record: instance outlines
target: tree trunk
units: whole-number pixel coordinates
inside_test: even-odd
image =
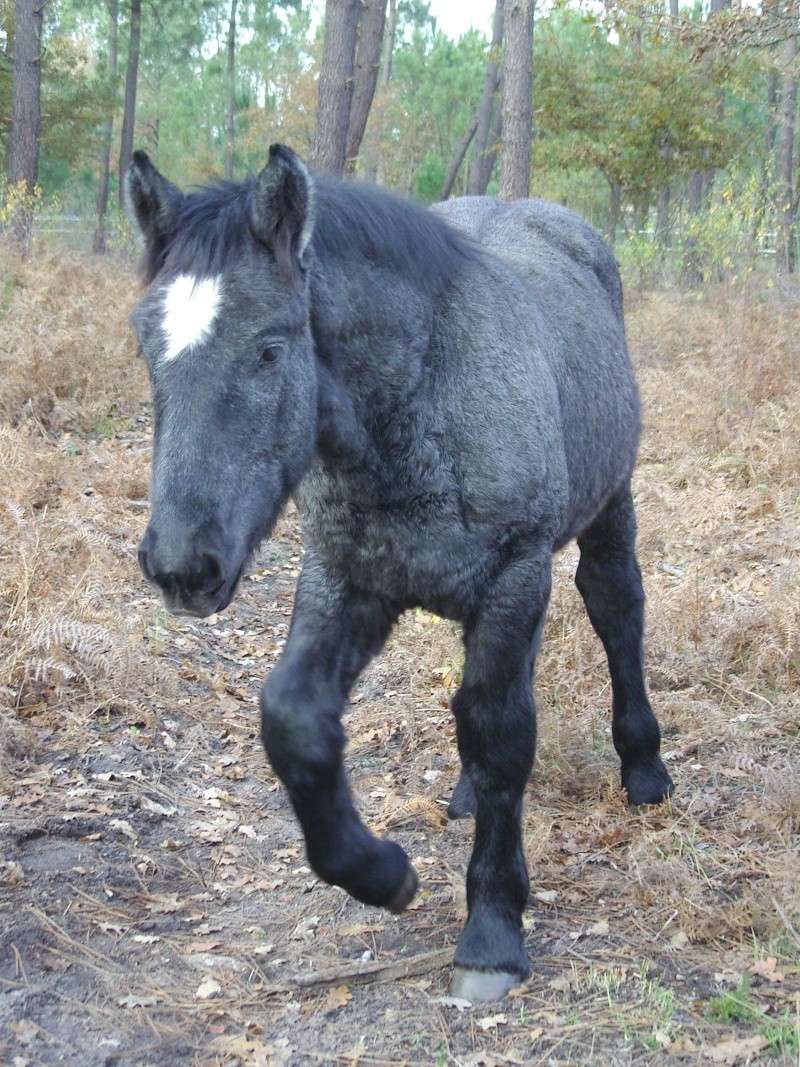
[[[618,183],[609,179],[610,190],[608,219],[605,236],[609,244],[613,246],[621,215],[622,200],[621,195],[621,189]]]
[[[509,200],[527,197],[530,190],[533,106],[532,101],[534,0],[505,0],[504,14],[503,97],[502,112],[503,140],[501,154],[500,197]]]
[[[103,132],[98,189],[96,198],[97,224],[93,242],[93,251],[97,254],[104,254],[107,249],[106,219],[109,197],[113,124],[117,87],[118,59],[118,26],[119,0],[109,0],[108,78],[113,89],[113,98]]]
[[[488,175],[485,180],[487,156],[490,150],[490,142],[494,100],[498,84],[503,31],[504,0],[496,0],[496,4],[493,23],[493,32],[489,55],[487,60],[482,97],[479,105],[474,154],[468,177],[467,190],[468,195],[484,195],[488,183]]]
[[[657,196],[655,236],[656,243],[661,250],[665,250],[669,242],[670,226],[671,187],[667,184],[661,188]]]
[[[776,252],[776,270],[780,275],[792,273],[795,268],[795,170],[794,147],[798,90],[797,75],[795,68],[798,52],[797,1],[791,0],[790,7],[794,20],[794,31],[787,39],[783,47],[783,66],[781,100],[779,120],[777,165],[777,201],[776,205],[777,227]]]
[[[360,0],[326,0],[323,56],[318,88],[318,102],[313,159],[314,165],[321,170],[334,175],[342,175],[346,159],[347,140],[353,91],[354,67]]]
[[[670,17],[673,19],[677,19],[679,16],[679,0],[669,0],[669,7]]]
[[[348,170],[353,173],[365,131],[377,84],[386,12],[386,0],[364,0],[365,5],[359,23],[355,62],[353,91],[346,147],[346,160]]]
[[[225,175],[226,180],[232,180],[234,175],[235,112],[235,58],[236,36],[236,16],[238,0],[231,0],[227,42],[226,88],[225,124],[226,138]]]
[[[480,195],[486,194],[495,166],[502,138],[502,111],[501,100],[496,100],[490,132],[489,146],[484,161],[481,177]],[[500,83],[500,92],[502,92],[502,77]]]
[[[387,85],[391,79],[393,57],[397,26],[398,15],[397,8],[397,0],[389,0],[389,11],[383,49],[383,55],[380,74],[380,85]]]
[[[141,8],[142,0],[130,0],[130,25],[129,48],[126,74],[125,93],[121,136],[119,166],[119,191],[120,203],[124,205],[124,180],[132,157],[135,121],[141,34]]]
[[[683,258],[684,276],[687,285],[692,288],[698,288],[704,280],[703,267],[696,237],[691,233],[684,242]],[[704,172],[694,169],[690,174],[688,183],[687,194],[689,211],[691,215],[698,215],[703,205],[704,179]]]
[[[458,143],[444,180],[439,200],[445,200],[449,198],[459,170],[471,142],[476,133],[479,121],[476,115]]]
[[[41,42],[44,4],[47,0],[16,0],[11,119],[8,164],[9,185],[19,185],[22,196],[12,218],[12,232],[23,254],[27,253],[30,242],[33,219],[31,198],[37,182],[41,120]]]

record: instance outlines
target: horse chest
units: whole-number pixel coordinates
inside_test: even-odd
[[[461,618],[474,590],[490,567],[492,552],[485,533],[464,523],[456,495],[419,486],[408,493],[396,488],[393,496],[374,499],[363,485],[360,492],[317,471],[305,479],[297,498],[307,542],[328,564],[357,587],[407,606],[420,606],[449,617]]]

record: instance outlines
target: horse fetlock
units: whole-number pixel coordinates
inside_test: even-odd
[[[448,819],[455,820],[474,816],[477,811],[477,798],[474,787],[466,772],[462,771],[454,790],[447,808]]]
[[[338,886],[360,902],[399,913],[405,910],[415,896],[418,886],[417,875],[404,850],[396,842],[370,838],[350,847],[334,841],[324,850],[309,851],[309,862],[319,877],[329,884]]]
[[[489,972],[514,976],[514,985],[525,980],[530,974],[531,968],[525,949],[520,917],[506,909],[495,909],[486,905],[477,905],[472,908],[466,925],[460,937],[454,958],[455,968],[470,972]]]
[[[665,765],[657,754],[647,758],[624,763],[622,767],[622,784],[628,794],[628,801],[631,806],[652,805],[660,803],[667,799],[674,792],[674,785]]]

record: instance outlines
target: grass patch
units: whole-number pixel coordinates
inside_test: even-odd
[[[789,1055],[800,1053],[800,1014],[794,1016],[787,1010],[777,1017],[770,1016],[754,999],[749,978],[744,977],[735,990],[720,995],[711,999],[708,1003],[708,1017],[715,1022],[726,1024],[738,1024],[749,1027],[762,1036],[768,1043],[769,1050],[774,1054]]]

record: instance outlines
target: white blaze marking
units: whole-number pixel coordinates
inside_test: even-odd
[[[164,300],[164,316],[162,325],[167,343],[163,358],[166,362],[176,358],[183,352],[204,341],[209,335],[220,304],[221,286],[219,278],[205,278],[201,280],[187,274],[181,274],[174,279],[167,289]]]

